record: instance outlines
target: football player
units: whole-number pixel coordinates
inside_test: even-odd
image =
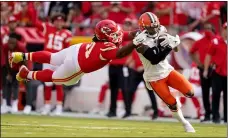
[[[183,75],[174,70],[174,69],[168,62],[166,58],[167,55],[180,44],[180,40],[178,35],[174,36],[169,35],[165,27],[160,25],[160,23],[156,15],[150,12],[146,12],[141,15],[139,19],[138,24],[140,29],[144,31],[140,33],[135,37],[138,39],[146,37],[142,43],[137,48],[138,53],[144,67],[144,72],[143,76],[148,88],[155,91],[160,98],[164,101],[173,113],[173,114],[183,125],[187,133],[188,132],[195,132],[195,131],[191,124],[183,117],[182,112],[180,108],[179,102],[170,94],[169,86],[179,91],[187,97],[193,97],[194,95],[193,89],[190,83],[185,79]]]
[[[47,51],[54,53],[58,52],[70,46],[70,42],[72,35],[72,33],[68,30],[63,28],[65,24],[65,15],[61,14],[57,14],[52,17],[52,22],[54,23],[46,22],[48,23],[42,22],[36,17],[32,19],[36,28],[43,33],[43,34],[45,38],[44,50]],[[44,91],[45,97],[44,95],[45,100],[45,104],[41,111],[42,116],[43,115],[46,115],[50,113],[51,109],[50,101],[51,99],[51,93],[53,85],[53,83],[51,82],[45,82]],[[60,115],[62,112],[62,108],[63,94],[64,94],[62,85],[55,85],[56,90],[57,102],[56,108],[54,112],[53,111],[54,115]],[[54,65],[44,63],[43,65],[43,69],[48,69],[55,70],[57,67]]]
[[[29,60],[34,62],[51,64],[58,67],[54,70],[50,69],[46,69],[38,71],[29,71],[25,66],[21,66],[19,71],[16,77],[18,81],[29,80],[39,80],[43,82],[53,82],[56,84],[72,85],[78,82],[81,77],[86,73],[89,73],[97,70],[103,67],[109,63],[113,59],[121,58],[127,55],[138,45],[146,38],[142,38],[134,39],[132,42],[125,46],[118,48],[121,43],[123,39],[126,40],[132,40],[137,32],[123,32],[120,26],[115,23],[114,21],[110,20],[103,20],[98,22],[95,28],[95,35],[93,39],[93,42],[89,43],[80,43],[69,47],[56,53],[52,53],[47,51],[43,51],[27,53],[22,53],[18,52],[12,53],[11,62],[15,64],[25,60]]]

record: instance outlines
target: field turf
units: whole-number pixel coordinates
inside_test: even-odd
[[[170,122],[159,122],[123,120],[93,119],[62,117],[39,116],[13,115],[8,114],[6,115],[1,115],[1,137],[122,137],[183,137],[226,137],[227,133],[226,125],[202,124],[193,124],[193,125],[197,133],[186,133],[180,123]]]

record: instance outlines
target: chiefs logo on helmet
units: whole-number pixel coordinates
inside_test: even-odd
[[[99,22],[96,25],[95,29],[95,33],[96,37],[100,40],[105,40],[103,41],[111,42],[116,44],[120,44],[122,42],[123,32],[122,28],[113,21],[111,20],[103,20]]]

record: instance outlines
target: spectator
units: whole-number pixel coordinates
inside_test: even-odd
[[[132,3],[133,2],[109,2],[108,4],[107,2],[108,9],[107,7],[108,13],[108,19],[115,21],[117,23],[122,24],[125,18],[129,16],[131,14],[135,14],[133,13],[134,11],[134,7]]]
[[[206,2],[205,6],[204,4],[204,9],[202,15],[201,22],[203,23],[208,22],[212,24],[215,28],[216,33],[218,33],[219,35],[220,31],[221,22],[220,17],[220,10],[221,2]]]
[[[52,17],[57,14],[63,13],[64,15],[68,15],[69,11],[72,6],[72,2],[62,1],[52,1],[50,4],[49,8],[49,12],[48,13],[49,17]]]
[[[202,91],[202,95],[205,112],[205,115],[204,120],[200,120],[203,122],[206,121],[210,121],[211,110],[210,97],[211,78],[211,76],[209,76],[206,78],[203,77],[204,64],[206,53],[205,51],[208,51],[209,48],[212,40],[215,34],[214,33],[214,29],[212,25],[208,23],[204,25],[204,37],[194,43],[190,51],[190,55],[192,59],[197,65],[200,71],[200,78]],[[212,70],[211,66],[210,68],[210,72]]]
[[[186,17],[187,15],[187,24],[189,29],[188,29],[189,31],[197,29],[198,30],[202,29],[201,28],[200,20],[202,15],[202,7],[204,6],[205,2],[177,2],[177,12],[180,12],[185,14]],[[184,18],[179,16],[178,15],[178,20],[184,20],[179,18]]]
[[[158,16],[160,23],[161,24],[167,27],[170,25],[175,24],[173,23],[177,23],[177,20],[175,12],[175,2],[156,2],[155,4],[155,8],[153,12]]]
[[[32,21],[29,19],[31,19],[33,15],[34,17],[36,13],[34,7],[33,8],[33,3],[29,2],[21,2],[21,11],[18,13],[14,14],[14,15],[17,19],[19,22],[19,26],[32,26]]]
[[[206,79],[208,76],[209,72],[209,68],[210,64],[214,64],[215,66],[215,70],[212,75],[212,90],[213,94],[212,101],[212,108],[213,122],[216,123],[220,123],[219,107],[221,91],[223,91],[223,95],[224,115],[224,121],[226,124],[227,120],[227,23],[223,24],[222,37],[218,36],[212,40],[212,43],[204,62],[204,70],[203,75]]]
[[[16,75],[18,71],[19,67],[20,66],[15,66],[12,68],[11,69],[8,60],[8,58],[11,52],[25,52],[25,47],[18,42],[21,40],[21,36],[15,33],[10,33],[9,35],[9,39],[7,44],[3,46],[4,54],[6,58],[5,66],[3,66],[2,78],[3,80],[3,102],[1,108],[1,113],[3,114],[9,112],[16,113],[18,110],[18,89],[19,87],[18,82],[16,79]],[[13,93],[13,101],[11,105],[11,96]]]
[[[111,102],[109,112],[107,115],[108,117],[112,117],[116,116],[116,103],[119,89],[121,89],[125,105],[126,114],[122,117],[126,117],[129,116],[131,111],[130,107],[130,103],[128,99],[129,95],[128,90],[129,82],[129,70],[127,66],[125,65],[127,58],[128,57],[123,57],[125,58],[113,60],[109,65],[109,84],[111,92]],[[128,41],[124,41],[122,44],[122,46],[128,44],[126,43],[130,43]],[[127,29],[124,25],[123,29],[126,31],[130,31],[125,29]]]
[[[75,5],[69,10],[69,14],[67,16],[66,27],[72,30],[78,29],[81,23],[84,19],[83,14],[81,12],[80,8],[76,5]]]
[[[53,24],[49,22],[45,23],[40,21],[37,16],[36,16],[31,19],[33,22],[36,28],[41,32],[42,32],[45,38],[44,50],[47,51],[51,52],[53,53],[58,52],[70,46],[70,42],[72,35],[70,31],[66,29],[63,28],[65,24],[65,15],[63,14],[57,14],[52,17]],[[52,88],[54,84],[51,82],[45,82],[44,90],[45,98],[45,103],[44,108],[42,108],[41,114],[44,115],[46,115],[50,113],[51,111],[51,107],[50,103],[51,97]],[[57,103],[56,108],[53,113],[55,114],[53,115],[60,115],[62,112],[62,108],[63,94],[64,94],[62,85],[54,85],[56,86],[57,96]],[[56,66],[55,66],[48,64],[43,64],[43,69],[48,69],[55,70]]]

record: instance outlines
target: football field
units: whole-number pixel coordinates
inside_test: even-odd
[[[120,120],[106,119],[93,119],[83,118],[61,117],[40,116],[30,115],[14,115],[9,114],[5,115],[1,115],[1,136],[4,137],[122,137],[183,137],[226,137],[227,133],[226,125],[203,124],[195,123],[192,124],[196,131],[196,133],[186,133],[180,123],[173,122],[147,121]]]

